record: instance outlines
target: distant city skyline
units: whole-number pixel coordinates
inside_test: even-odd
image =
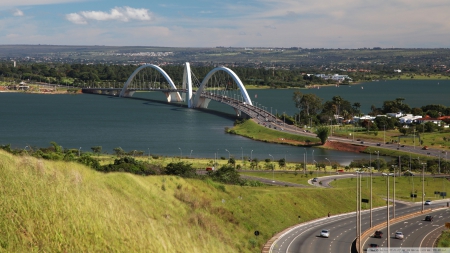
[[[127,1],[109,0],[1,0],[0,5],[0,44],[96,45],[123,46],[201,47],[292,47],[315,48],[361,48],[365,47],[400,48],[450,48],[450,24],[449,20],[450,6],[449,0],[385,0],[377,1],[343,0],[334,2],[322,0],[227,0],[217,1],[195,0],[190,1],[174,0],[170,1],[154,0],[150,1],[136,0]]]

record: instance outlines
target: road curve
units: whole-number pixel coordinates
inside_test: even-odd
[[[356,216],[354,211],[350,213],[323,218],[299,224],[283,231],[274,236],[265,246],[262,252],[266,253],[269,252],[277,253],[286,252],[319,252],[323,253],[346,252],[350,252],[352,244],[356,237]],[[417,212],[421,210],[421,203],[411,204],[404,204],[396,203],[396,215],[397,217]],[[381,207],[373,210],[372,218],[373,226],[380,224],[386,221],[386,207]],[[361,227],[363,232],[370,228],[370,212],[367,210],[362,212],[362,222]],[[317,237],[322,229],[330,229],[330,238],[323,238]],[[393,209],[390,207],[390,217],[393,217]]]
[[[445,228],[445,223],[449,221],[450,217],[450,210],[444,206],[442,200],[439,204],[434,204],[435,206],[439,206],[439,208],[432,211],[431,207],[427,208],[427,212],[390,225],[390,248],[424,247],[434,247],[436,240]],[[385,226],[379,230],[383,232],[383,238],[373,238],[373,236],[369,236],[368,238],[363,238],[362,249],[367,249],[369,244],[376,244],[380,247],[388,247],[387,242],[387,229]],[[395,232],[400,231],[404,234],[404,239],[402,240],[395,238]],[[425,215],[430,215],[434,217],[433,221],[425,221]]]

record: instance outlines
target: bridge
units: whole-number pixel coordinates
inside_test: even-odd
[[[274,115],[263,108],[258,107],[253,104],[242,82],[236,74],[229,68],[222,66],[212,69],[203,79],[201,83],[196,79],[190,67],[188,61],[184,67],[182,83],[178,88],[171,78],[163,69],[156,65],[150,64],[146,64],[139,67],[133,72],[123,86],[118,88],[96,87],[90,87],[81,89],[83,93],[98,94],[121,97],[131,97],[137,92],[161,92],[165,94],[168,103],[187,103],[187,108],[207,108],[210,101],[215,101],[232,107],[235,111],[237,117],[252,118],[259,123],[271,128],[282,130],[284,123]],[[163,77],[163,82],[159,81],[155,82],[155,73]],[[151,70],[151,73],[143,73],[147,70]],[[152,81],[144,81],[144,78]],[[287,125],[284,127],[293,128]]]

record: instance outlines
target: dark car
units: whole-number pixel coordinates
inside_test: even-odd
[[[432,221],[433,220],[433,216],[429,215],[428,215],[425,217],[425,221]]]
[[[375,145],[380,146],[381,146],[381,143],[378,143]]]
[[[383,233],[380,231],[375,231],[374,238],[382,238]]]
[[[378,248],[378,244],[372,243],[368,246],[371,248]]]

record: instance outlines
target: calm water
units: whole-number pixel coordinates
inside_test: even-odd
[[[305,93],[313,93],[322,98],[324,102],[331,100],[333,96],[340,96],[344,99],[352,103],[359,102],[361,106],[362,113],[369,113],[372,105],[381,108],[384,101],[390,100],[394,100],[399,97],[405,98],[404,103],[408,104],[411,108],[418,107],[429,104],[438,104],[450,106],[450,80],[430,81],[411,80],[405,81],[376,81],[350,86],[346,85],[326,87],[322,87],[319,89],[308,89],[296,90]],[[249,90],[248,92],[252,99],[267,107],[270,112],[271,105],[273,114],[277,108],[278,113],[286,112],[291,115],[298,112],[292,100],[294,89],[287,90],[276,90],[276,94],[271,90]],[[255,94],[258,94],[255,100]]]
[[[228,153],[237,158],[253,156],[262,159],[270,158],[269,153],[275,159],[285,158],[289,161],[303,161],[305,151],[310,164],[313,160],[327,162],[325,158],[345,164],[356,158],[369,157],[365,155],[314,148],[304,148],[258,142],[242,137],[224,133],[224,128],[232,126],[234,121],[232,108],[211,101],[209,108],[206,112],[162,103],[155,101],[146,101],[135,99],[125,99],[95,95],[44,95],[13,93],[0,93],[0,144],[9,144],[18,149],[26,146],[43,147],[50,146],[50,142],[54,141],[65,148],[81,148],[81,151],[91,151],[90,147],[102,146],[104,152],[113,153],[113,148],[120,147],[126,151],[139,150],[148,153],[171,156],[214,157],[228,157]],[[350,88],[346,86],[322,88],[318,90],[302,90],[302,92],[313,92],[327,100],[333,96],[338,95],[352,102],[361,102],[363,110],[375,104],[378,108],[385,99],[391,100],[402,96],[410,106],[420,106],[425,104],[438,103],[450,106],[447,97],[450,91],[450,82],[432,81],[425,82],[409,81],[407,82],[372,82]],[[257,102],[272,109],[273,113],[284,111],[291,114],[296,112],[292,99],[293,90],[250,90],[249,93],[252,98],[257,94]],[[162,101],[166,98],[161,92],[139,94],[136,96]],[[440,89],[430,88],[434,85],[441,87]]]

